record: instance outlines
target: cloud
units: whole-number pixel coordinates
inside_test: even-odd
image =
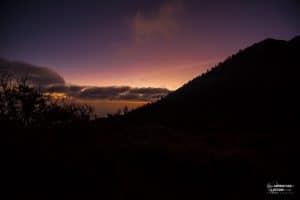
[[[164,88],[153,88],[150,87],[146,88],[130,88],[132,89],[122,96],[121,97],[121,98],[126,99],[137,99],[141,100],[154,101],[160,99],[160,98],[165,96],[170,92],[168,89]]]
[[[127,86],[123,86],[95,87],[79,86],[69,85],[71,86],[63,85],[51,85],[51,86],[44,88],[44,92],[57,93],[63,93],[70,97],[82,99],[95,100],[121,100],[144,101],[155,101],[166,95],[170,93],[169,89],[161,88],[134,88]]]
[[[4,59],[0,58],[0,74],[9,74],[13,76],[14,78],[18,79],[26,77],[30,83],[31,84],[36,85],[43,86],[51,84],[64,84],[65,82],[63,78],[60,75],[53,71],[47,68],[42,67],[38,67],[33,65],[21,62],[11,61]]]
[[[156,94],[163,93],[167,93],[170,91],[164,88],[153,88],[149,87],[147,88],[134,88],[130,90],[131,93],[135,93],[142,94],[146,93],[147,94]]]
[[[80,92],[78,96],[79,98],[96,99],[118,99],[121,94],[130,90],[130,87],[125,86],[119,87],[115,87],[111,86],[113,87],[93,87],[84,89]]]
[[[64,80],[60,75],[53,71],[47,68],[39,67],[25,63],[19,62],[9,61],[5,59],[0,59],[0,74],[12,74],[14,78],[20,79],[21,78],[27,77],[30,84],[37,87],[46,93],[61,93],[72,98],[84,99],[113,100],[121,100],[144,101],[153,101],[157,100],[163,96],[166,96],[170,91],[164,88],[134,88],[127,86],[119,86],[99,87],[97,86],[93,87],[89,86],[71,85],[66,84]]]
[[[138,11],[132,20],[131,26],[134,36],[136,42],[138,43],[146,41],[150,41],[157,38],[170,39],[178,30],[180,25],[179,18],[180,14],[183,10],[181,2],[182,1],[175,0],[171,1],[168,1],[163,4],[155,11],[150,15],[145,15],[142,11]]]

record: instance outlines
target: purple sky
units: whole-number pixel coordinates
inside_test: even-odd
[[[223,1],[209,0],[205,1],[195,0],[107,0],[100,1],[92,0],[48,0],[41,1],[35,0],[21,1],[9,0],[1,2],[0,57],[28,62],[34,64],[51,68],[63,76],[67,82],[75,84],[104,86],[113,85],[127,85],[135,87],[165,87],[171,89],[176,89],[187,81],[200,74],[210,67],[239,50],[268,37],[283,39],[290,39],[296,35],[300,34],[300,3],[295,0],[237,1],[231,0]]]

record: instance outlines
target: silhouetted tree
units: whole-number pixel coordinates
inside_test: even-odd
[[[11,121],[15,123],[19,123],[26,127],[36,125],[50,126],[54,126],[72,122],[77,121],[86,121],[90,119],[93,110],[90,106],[83,104],[78,104],[70,102],[64,99],[55,99],[50,96],[52,95],[47,95],[40,91],[29,85],[26,78],[19,80],[15,80],[11,75],[7,74],[2,74],[0,80],[0,121]]]
[[[127,106],[126,105],[123,109],[123,113],[124,115],[128,113],[129,110]]]

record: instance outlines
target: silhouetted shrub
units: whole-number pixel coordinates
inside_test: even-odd
[[[94,109],[87,105],[74,103],[66,99],[57,99],[52,97],[51,94],[46,94],[28,84],[26,78],[19,80],[14,79],[10,74],[2,74],[0,80],[0,120],[3,121],[15,123],[25,127],[32,126],[36,126],[51,127],[77,121],[89,121]]]

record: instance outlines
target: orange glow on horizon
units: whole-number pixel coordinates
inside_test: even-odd
[[[54,99],[66,99],[68,97],[67,94],[58,92],[48,92],[44,93],[45,96],[49,96]]]
[[[117,110],[122,110],[126,107],[127,107],[129,111],[145,105],[153,102],[150,101],[134,100],[124,100],[112,99],[114,100],[106,99],[82,99],[74,97],[68,96],[67,94],[63,93],[53,92],[49,92],[51,93],[44,93],[44,95],[48,96],[55,99],[56,100],[69,100],[70,102],[82,104],[86,104],[90,106],[94,109],[94,113],[99,117],[104,117],[108,115],[106,114],[113,114],[117,112],[119,111]]]
[[[147,65],[139,65],[133,66],[131,70],[121,71],[117,73],[111,73],[107,74],[100,71],[98,72],[96,71],[92,73],[77,73],[63,75],[69,84],[83,85],[86,86],[99,86],[103,87],[110,86],[119,86],[142,87],[147,87],[166,88],[170,90],[176,90],[184,84],[189,81],[205,72],[208,68],[213,66],[217,61],[219,59],[213,59],[205,62],[196,62],[185,64],[177,64],[163,66],[157,64],[155,68],[153,68]]]

